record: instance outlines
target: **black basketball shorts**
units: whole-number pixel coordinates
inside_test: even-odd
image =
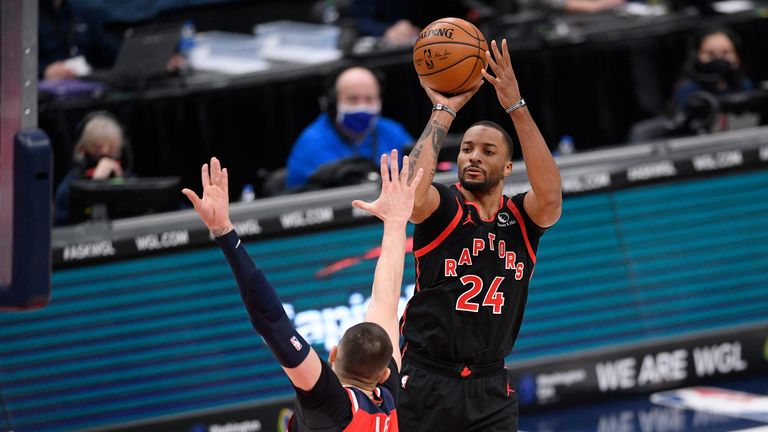
[[[411,352],[407,352],[403,360],[401,370],[401,383],[397,409],[399,429],[404,432],[429,431],[452,432],[517,432],[519,414],[518,397],[512,386],[512,380],[509,372],[503,366],[503,362],[490,366],[463,365],[447,366],[443,364],[435,364],[420,356],[418,358]]]

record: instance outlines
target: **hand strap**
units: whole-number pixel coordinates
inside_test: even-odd
[[[452,115],[452,116],[455,120],[457,114],[454,110],[445,105],[439,103],[434,105],[433,104],[432,110],[440,110],[445,111]]]
[[[505,109],[505,112],[509,114],[510,113],[522,107],[527,105],[524,99],[522,97],[518,102]]]

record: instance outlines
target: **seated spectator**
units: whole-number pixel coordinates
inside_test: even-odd
[[[384,1],[374,0],[352,0],[349,16],[355,21],[358,36],[369,36],[380,37],[383,44],[392,46],[414,44],[420,29],[437,19],[444,17],[450,17],[467,18],[470,8],[466,6],[460,1],[455,0],[425,1],[391,0]]]
[[[541,10],[550,12],[567,13],[598,13],[607,10],[615,9],[624,6],[627,0],[516,0],[518,11],[529,10]]]
[[[738,41],[738,36],[729,29],[722,27],[717,27],[704,30],[697,35],[695,44],[696,50],[695,56],[686,65],[685,75],[677,86],[674,97],[674,107],[676,111],[684,109],[690,95],[696,92],[705,91],[715,95],[719,95],[752,90],[755,86],[742,70],[741,59],[737,49]]]
[[[381,155],[395,149],[401,154],[403,148],[414,141],[401,124],[391,119],[380,116],[382,104],[380,82],[375,73],[363,67],[355,66],[343,70],[336,77],[327,94],[324,112],[301,132],[290,153],[287,164],[286,187],[290,190],[330,187],[359,182],[370,171],[377,172],[377,163]]]
[[[41,79],[52,80],[72,78],[87,74],[90,68],[106,68],[112,66],[116,58],[120,42],[104,31],[101,23],[94,14],[72,8],[67,0],[39,0],[38,40],[38,72]]]
[[[556,7],[560,11],[568,13],[598,13],[607,10],[615,9],[626,4],[626,0],[545,0],[544,2]]]
[[[742,62],[739,52],[739,37],[729,29],[724,27],[705,28],[697,33],[693,40],[691,52],[684,66],[682,75],[675,88],[669,113],[641,121],[632,126],[628,138],[628,142],[642,142],[665,137],[707,133],[712,131],[713,124],[717,123],[717,97],[735,93],[754,90],[754,85],[742,68]]]
[[[62,180],[56,190],[55,197],[54,225],[63,225],[69,223],[70,217],[70,189],[72,181],[78,179],[91,179],[95,180],[130,176],[128,161],[130,157],[130,152],[126,145],[126,138],[122,127],[114,116],[104,111],[99,111],[88,114],[82,121],[78,129],[78,137],[74,152],[74,161],[75,165]]]

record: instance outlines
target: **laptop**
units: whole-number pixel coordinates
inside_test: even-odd
[[[114,66],[107,70],[95,70],[88,76],[83,78],[93,81],[100,81],[111,87],[124,88],[135,88],[145,86],[148,81],[163,77],[168,74],[167,66],[168,62],[177,51],[178,43],[180,38],[182,23],[170,24],[151,25],[126,29]]]

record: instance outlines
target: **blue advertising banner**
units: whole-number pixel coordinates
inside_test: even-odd
[[[562,220],[542,237],[525,319],[518,342],[506,363],[522,374],[518,386],[525,406],[553,404],[596,393],[606,396],[651,390],[704,377],[710,371],[750,372],[763,354],[764,334],[732,336],[728,329],[764,328],[768,320],[768,230],[768,170],[641,185],[635,188],[570,196],[565,200]],[[250,324],[225,259],[216,247],[210,247],[59,270],[53,273],[53,296],[47,308],[22,314],[0,314],[0,387],[5,407],[0,413],[0,423],[23,432],[95,431],[116,429],[205,431],[274,430],[294,393],[288,380]],[[369,219],[367,224],[246,242],[247,249],[275,285],[297,328],[324,358],[347,326],[361,321],[368,299],[382,228]],[[401,307],[412,292],[413,258],[408,254]],[[185,237],[179,233],[158,237],[159,244],[175,242]],[[696,338],[726,330],[714,340]],[[582,364],[562,363],[578,357]]]

